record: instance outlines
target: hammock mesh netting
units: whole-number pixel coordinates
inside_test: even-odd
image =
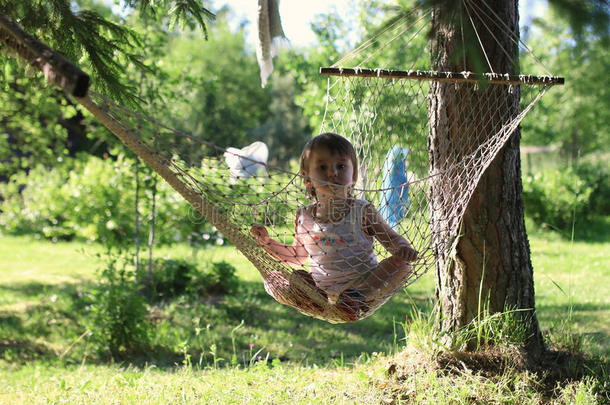
[[[357,182],[345,186],[338,218],[317,218],[316,213],[321,202],[307,196],[305,183],[312,180],[295,162],[283,167],[267,164],[267,152],[258,145],[218,145],[196,138],[115,103],[109,99],[90,90],[88,96],[75,95],[79,102],[175,189],[193,206],[192,215],[184,221],[200,221],[204,218],[215,226],[261,273],[267,292],[281,303],[295,308],[305,314],[334,323],[355,321],[370,315],[397,291],[415,280],[432,267],[438,257],[446,257],[457,239],[461,218],[481,176],[514,132],[521,121],[550,86],[562,82],[552,77],[514,76],[494,74],[451,73],[419,70],[398,71],[328,68],[322,71],[328,78],[325,115],[320,133],[336,133],[348,139],[355,150],[358,175]],[[17,26],[3,20],[0,28],[4,43],[34,66],[46,71],[52,63],[46,63],[17,38],[24,35]],[[265,227],[272,241],[307,256],[296,260],[281,260],[269,251],[269,247],[254,238],[251,230],[254,225]],[[409,243],[418,252],[416,261],[390,266],[381,265],[400,257],[389,241]],[[355,253],[354,241],[361,241],[367,250],[364,255]],[[395,38],[405,34],[406,28],[400,26],[388,34]],[[410,32],[419,33],[422,28],[410,27]],[[342,233],[331,233],[342,228]]]
[[[355,321],[371,314],[398,289],[415,280],[434,264],[435,255],[450,248],[457,235],[462,214],[479,178],[526,114],[546,90],[547,86],[531,86],[528,96],[521,94],[522,108],[516,108],[511,92],[520,91],[516,85],[469,82],[460,74],[454,81],[339,76],[329,80],[327,109],[322,131],[338,133],[350,140],[358,156],[359,180],[349,191],[351,198],[372,203],[388,226],[404,237],[418,252],[418,259],[413,263],[410,274],[394,288],[375,298],[359,295],[357,289],[345,289],[351,294],[341,294],[336,302],[329,301],[327,291],[319,288],[309,275],[308,263],[295,267],[277,260],[253,239],[249,230],[256,224],[264,225],[273,239],[291,246],[295,240],[295,214],[303,207],[315,204],[305,193],[304,176],[294,167],[274,167],[232,148],[208,143],[163,125],[93,93],[79,101],[124,142],[183,195],[196,209],[188,220],[198,221],[204,216],[253,263],[262,275],[267,291],[280,302],[294,307],[305,314],[333,322]],[[434,145],[427,145],[431,119],[431,86],[442,90],[451,105],[448,132],[462,134],[457,142],[446,144],[452,153],[443,153],[444,161],[435,163],[433,171],[430,164],[436,153]],[[343,282],[345,286],[361,285],[373,272],[353,275],[339,256],[337,267],[344,266],[348,274]],[[242,167],[258,168],[240,177],[228,166],[231,158],[241,159]],[[391,254],[377,240],[374,244],[374,254],[380,262]],[[390,284],[393,275],[375,274],[382,284]]]

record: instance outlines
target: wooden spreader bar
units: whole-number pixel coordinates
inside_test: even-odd
[[[321,67],[319,73],[325,76],[364,77],[392,79],[406,79],[436,81],[459,82],[484,82],[494,84],[498,84],[517,85],[522,84],[546,86],[553,85],[564,85],[564,77],[550,76],[516,75],[489,73],[484,74],[468,72],[445,72],[414,70],[405,71],[397,70],[357,68],[345,68]]]

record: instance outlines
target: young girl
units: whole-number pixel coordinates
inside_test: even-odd
[[[348,140],[334,133],[325,133],[315,137],[306,144],[300,159],[300,167],[308,195],[314,199],[314,203],[300,209],[296,217],[294,242],[290,246],[271,239],[264,226],[253,226],[250,231],[259,245],[275,258],[294,267],[299,267],[309,261],[309,272],[295,271],[303,278],[323,291],[331,304],[351,298],[366,302],[372,302],[400,287],[411,271],[410,262],[417,260],[417,253],[406,240],[392,229],[369,202],[350,197],[349,192],[358,179],[357,157],[353,147]],[[375,238],[392,254],[378,264],[373,248]]]

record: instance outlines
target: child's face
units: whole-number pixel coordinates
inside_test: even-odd
[[[354,170],[353,163],[348,155],[333,154],[326,148],[316,148],[310,153],[308,164],[308,171],[302,174],[311,177],[305,179],[306,186],[314,188],[318,199],[339,198],[347,198],[348,192],[348,186],[354,185]],[[334,186],[337,185],[342,187]]]

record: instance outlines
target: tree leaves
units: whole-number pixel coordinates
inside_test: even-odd
[[[128,82],[123,75],[127,65],[132,64],[139,70],[144,72],[149,71],[147,66],[141,61],[147,50],[143,48],[140,34],[128,27],[115,16],[110,19],[91,9],[78,9],[71,0],[49,0],[42,2],[34,0],[21,1],[16,4],[4,0],[0,1],[0,12],[22,25],[24,29],[64,55],[73,62],[85,68],[89,67],[95,85],[99,91],[110,96],[119,102],[133,107],[140,103],[136,87]],[[150,0],[131,0],[126,2],[126,6],[138,8],[144,12],[159,14],[169,11],[173,24],[180,23],[199,26],[207,37],[207,22],[215,16],[195,0],[154,1]]]

